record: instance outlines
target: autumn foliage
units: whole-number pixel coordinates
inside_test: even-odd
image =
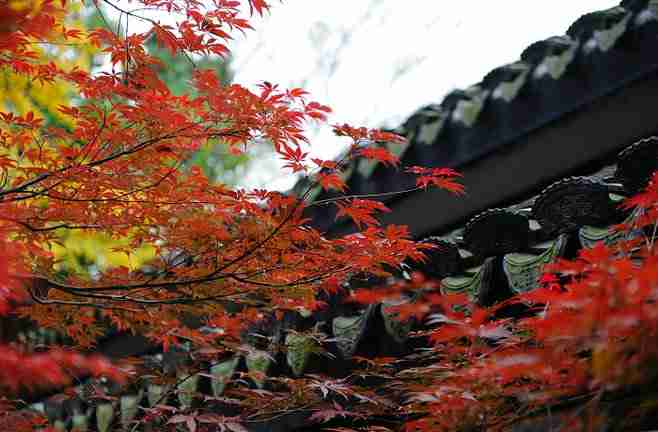
[[[215,72],[197,69],[190,79],[191,94],[173,95],[157,75],[158,60],[148,54],[143,45],[153,36],[173,53],[226,55],[231,34],[250,30],[249,16],[266,12],[270,6],[262,0],[200,2],[193,0],[138,0],[141,5],[181,14],[176,26],[164,25],[125,11],[109,0],[87,2],[115,9],[130,19],[149,22],[146,32],[118,33],[113,28],[69,29],[65,24],[71,1],[12,1],[0,3],[0,67],[44,87],[67,84],[81,99],[58,107],[68,126],[54,127],[33,111],[0,111],[0,229],[4,252],[0,266],[0,314],[23,317],[71,338],[72,347],[33,353],[14,343],[0,345],[0,387],[7,396],[3,420],[13,419],[16,430],[39,422],[25,417],[12,399],[21,389],[68,384],[78,375],[101,375],[118,381],[131,379],[130,368],[87,355],[108,328],[146,335],[164,350],[189,341],[208,355],[244,351],[240,333],[263,317],[263,310],[279,316],[285,311],[311,312],[325,307],[318,294],[339,292],[341,284],[355,274],[389,275],[404,262],[421,260],[429,245],[413,241],[404,226],[379,226],[377,215],[388,210],[382,201],[350,196],[342,172],[357,157],[397,166],[399,160],[378,144],[403,142],[396,134],[345,125],[332,125],[334,132],[350,146],[341,160],[311,159],[305,129],[309,123],[325,123],[331,111],[301,89],[283,89],[266,81],[251,89],[237,84],[223,85]],[[416,303],[399,308],[400,317],[430,322],[430,328],[417,335],[433,343],[423,362],[396,375],[390,359],[359,359],[364,374],[385,378],[392,393],[383,395],[361,385],[357,375],[341,379],[312,376],[284,380],[285,393],[268,395],[272,411],[293,411],[311,400],[314,423],[344,418],[368,426],[369,419],[394,415],[407,430],[454,430],[458,427],[502,427],[547,405],[582,397],[590,401],[655,378],[658,260],[654,245],[658,180],[656,176],[647,191],[626,202],[638,214],[626,240],[584,251],[575,262],[560,262],[547,270],[546,287],[486,310],[453,311],[468,299],[437,295],[436,283],[414,273],[410,281],[355,293],[351,301],[374,302],[411,290],[421,294]],[[199,147],[220,140],[238,154],[250,146],[270,145],[292,172],[301,172],[313,181],[299,197],[266,190],[233,189],[209,181],[200,170],[184,164]],[[73,232],[94,238],[115,239],[111,252],[125,254],[127,265],[106,266],[92,271],[64,267],[58,254],[64,234]],[[310,189],[316,185],[343,193],[320,204],[337,206],[339,217],[351,218],[360,232],[330,240],[306,225],[303,209],[310,205]],[[144,414],[143,422],[165,418],[171,426],[183,424],[190,430],[241,430],[244,417],[224,417],[213,412],[162,406]],[[70,43],[94,46],[108,57],[108,70],[96,71],[61,67],[43,58],[35,45]],[[450,169],[410,167],[405,171],[417,176],[416,190],[437,187],[459,194],[458,173]],[[512,301],[532,306],[534,313],[521,320],[495,320],[496,311]],[[244,391],[241,405],[258,414],[263,394]],[[208,327],[222,328],[221,339],[190,324],[190,315]],[[149,248],[149,259],[136,259],[135,250]],[[322,352],[323,335],[312,335]]]
[[[415,371],[408,381],[406,388],[414,394],[410,399],[412,410],[426,414],[419,419],[406,424],[405,430],[450,430],[457,426],[467,429],[505,430],[521,420],[539,415],[549,416],[562,408],[576,405],[580,409],[568,411],[562,424],[568,430],[600,430],[605,425],[616,430],[633,430],[641,417],[654,409],[658,354],[658,310],[656,306],[658,283],[658,254],[655,246],[658,194],[658,173],[655,173],[645,191],[625,201],[624,207],[632,213],[630,220],[615,228],[624,234],[620,240],[608,247],[601,242],[590,249],[583,249],[576,260],[560,260],[544,268],[542,287],[487,309],[473,308],[466,314],[455,312],[453,306],[465,303],[463,296],[428,297],[428,303],[440,306],[442,313],[431,316],[429,321],[439,325],[427,335],[435,344],[437,362]],[[531,314],[521,319],[496,319],[497,312],[511,304],[531,306]],[[620,417],[611,419],[601,415],[604,409],[624,399],[632,400]]]
[[[239,351],[239,333],[260,316],[259,310],[314,310],[321,306],[314,295],[328,283],[357,272],[385,272],[384,266],[397,267],[404,259],[421,257],[421,250],[402,229],[380,228],[375,216],[384,204],[347,196],[335,201],[343,214],[366,228],[360,235],[328,240],[304,224],[305,193],[301,198],[264,190],[232,190],[220,184],[211,184],[198,168],[183,169],[184,162],[201,146],[221,139],[236,154],[253,145],[271,145],[293,172],[302,172],[326,188],[346,189],[338,175],[348,161],[359,156],[395,164],[395,158],[380,150],[369,152],[367,147],[382,141],[401,141],[394,134],[342,125],[333,128],[353,144],[342,162],[309,159],[305,126],[310,122],[325,122],[331,109],[314,101],[301,89],[286,90],[265,81],[252,90],[240,85],[223,85],[214,71],[196,70],[190,83],[195,95],[174,96],[157,76],[158,60],[148,54],[143,45],[153,36],[173,53],[226,55],[231,32],[250,30],[249,14],[263,14],[270,6],[259,0],[244,2],[219,0],[208,5],[194,1],[142,1],[143,6],[181,14],[176,26],[163,25],[129,12],[106,0],[88,5],[113,9],[129,19],[150,23],[148,32],[119,33],[110,26],[88,30],[67,27],[67,16],[77,5],[68,1],[12,1],[0,3],[0,67],[45,89],[63,85],[71,87],[80,100],[57,107],[67,126],[54,126],[30,110],[13,109],[0,113],[0,228],[4,245],[0,305],[3,314],[25,317],[43,327],[58,331],[75,342],[70,352],[51,350],[36,355],[15,345],[3,346],[1,385],[11,396],[17,389],[68,383],[81,373],[118,378],[119,372],[95,357],[85,358],[76,351],[89,349],[111,327],[146,335],[165,349],[186,340],[218,351]],[[64,267],[58,254],[64,236],[71,231],[89,237],[120,240],[111,252],[126,254],[128,264],[103,267],[94,271]],[[71,43],[92,46],[106,55],[109,67],[101,72],[61,66],[45,58],[36,47]],[[183,323],[190,314],[209,325],[221,325],[225,335],[220,342]],[[134,259],[135,250],[146,246],[153,252],[147,261]],[[14,373],[19,362],[26,366],[21,373]]]

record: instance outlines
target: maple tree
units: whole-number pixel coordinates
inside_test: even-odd
[[[0,112],[0,161],[2,172],[0,227],[5,250],[0,304],[3,312],[28,318],[42,327],[55,330],[73,340],[72,352],[54,349],[35,355],[14,344],[3,347],[1,386],[11,394],[22,387],[40,387],[67,383],[80,372],[121,379],[119,370],[100,358],[83,356],[76,351],[89,349],[109,326],[146,335],[166,350],[187,340],[216,352],[240,350],[240,332],[263,315],[260,311],[314,310],[321,306],[315,293],[335,289],[335,282],[357,272],[386,273],[386,268],[399,266],[404,260],[421,258],[423,246],[412,241],[404,228],[379,227],[374,213],[386,209],[381,203],[347,196],[335,200],[342,213],[366,228],[358,234],[330,240],[303,224],[306,193],[299,198],[265,190],[241,190],[210,182],[199,168],[181,169],[199,147],[222,140],[236,155],[253,145],[271,145],[292,171],[305,173],[327,188],[346,189],[338,174],[352,158],[364,157],[395,164],[395,157],[380,150],[369,152],[363,148],[381,142],[401,142],[401,138],[391,133],[342,125],[333,126],[336,134],[351,139],[351,148],[341,162],[309,159],[303,125],[308,122],[325,122],[330,108],[310,100],[303,89],[284,90],[265,81],[254,91],[236,84],[225,85],[214,70],[194,69],[190,93],[174,94],[158,76],[159,61],[144,48],[152,34],[170,53],[226,55],[230,32],[251,29],[241,7],[248,6],[249,13],[262,15],[269,7],[263,0],[235,1],[218,0],[209,5],[194,1],[141,1],[143,6],[181,14],[175,28],[124,10],[109,0],[100,2],[125,16],[151,24],[146,32],[122,32],[107,26],[85,30],[68,26],[68,18],[80,5],[73,2],[14,0],[0,4],[0,66],[40,90],[67,85],[79,96],[73,101],[58,100],[57,112],[67,127],[47,123],[37,111],[14,109]],[[72,232],[107,240],[112,253],[126,254],[127,262],[90,271],[61,264],[57,251],[62,249],[62,236]],[[91,71],[77,65],[54,63],[36,45],[64,46],[72,41],[108,55],[111,71]],[[220,340],[185,324],[189,315],[224,332]],[[207,417],[178,414],[171,422],[208,423]],[[152,251],[146,260],[135,253],[145,247]],[[453,174],[439,173],[449,185]],[[20,364],[29,366],[21,373],[15,373]],[[422,176],[423,187],[431,176]]]
[[[0,67],[44,89],[65,84],[76,90],[76,102],[64,101],[56,108],[69,127],[47,124],[39,112],[0,111],[0,228],[3,252],[0,264],[0,314],[23,317],[68,336],[74,345],[34,353],[17,344],[0,345],[0,387],[9,398],[2,400],[0,423],[8,430],[30,430],[44,420],[27,414],[13,398],[21,389],[68,384],[79,374],[101,375],[116,381],[131,380],[130,369],[87,354],[110,327],[145,335],[164,350],[191,341],[203,362],[229,352],[247,352],[241,338],[244,329],[261,321],[267,311],[279,319],[288,310],[305,314],[323,308],[322,295],[339,293],[342,283],[355,275],[387,276],[404,262],[421,260],[431,245],[413,241],[404,226],[379,226],[376,215],[388,208],[380,201],[349,195],[342,172],[355,157],[397,166],[399,159],[377,143],[400,143],[402,138],[392,133],[336,124],[333,132],[349,141],[349,150],[337,161],[310,158],[304,127],[309,122],[326,122],[330,110],[300,89],[286,90],[264,81],[256,90],[222,82],[214,71],[195,68],[188,93],[174,94],[158,75],[159,61],[144,48],[152,34],[172,55],[227,54],[230,32],[250,30],[249,17],[270,9],[264,0],[198,2],[194,0],[139,0],[144,7],[181,13],[176,26],[165,25],[125,10],[109,0],[100,2],[129,18],[150,24],[146,32],[118,32],[106,26],[85,31],[67,26],[67,17],[78,5],[67,2],[12,0],[0,4]],[[625,203],[636,215],[622,230],[629,234],[615,244],[582,251],[576,261],[560,261],[546,270],[545,287],[484,309],[472,306],[466,296],[439,296],[435,282],[416,272],[406,281],[356,290],[350,300],[369,305],[413,291],[415,302],[393,306],[400,319],[426,320],[430,327],[415,335],[432,343],[418,364],[401,371],[397,365],[410,359],[358,358],[359,371],[342,379],[311,375],[275,378],[283,391],[266,393],[270,414],[312,407],[310,421],[327,424],[345,418],[365,430],[391,430],[369,422],[394,415],[406,431],[501,429],[535,412],[579,398],[593,404],[621,390],[655,380],[658,260],[654,245],[657,218],[658,176],[654,176],[646,190]],[[299,197],[272,191],[235,189],[209,181],[200,169],[184,167],[197,150],[220,140],[238,154],[250,146],[270,145],[291,171],[305,173],[313,181]],[[205,407],[155,405],[139,420],[195,430],[244,430],[245,415],[222,416]],[[127,259],[92,271],[62,265],[57,251],[66,232],[109,239],[106,246]],[[35,48],[34,41],[56,45],[72,41],[97,48],[110,58],[111,70],[93,72],[76,66],[55,64]],[[330,240],[306,224],[304,207],[335,204],[339,217],[352,218],[359,232]],[[464,192],[453,169],[406,167],[406,172],[417,176],[416,190],[437,186],[458,194]],[[262,413],[264,391],[236,388],[244,412]],[[290,347],[307,343],[320,354],[327,335],[312,330],[303,336],[289,332]],[[498,319],[496,313],[507,305],[520,302],[532,311],[527,317]],[[337,197],[311,203],[310,190],[316,185],[341,192]],[[366,376],[386,380],[388,393],[375,392],[365,384]],[[202,331],[193,321],[222,331],[220,335]]]

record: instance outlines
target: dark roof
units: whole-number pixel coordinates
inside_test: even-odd
[[[401,157],[401,166],[452,167],[464,172],[467,191],[465,203],[450,203],[441,192],[417,193],[405,198],[389,200],[394,212],[383,219],[385,223],[408,223],[416,236],[440,232],[453,225],[462,223],[475,212],[516,200],[557,179],[583,169],[589,163],[602,161],[633,142],[658,130],[658,119],[654,116],[639,116],[638,113],[653,107],[658,93],[656,44],[658,40],[658,10],[652,1],[623,1],[620,6],[585,15],[572,24],[565,34],[534,43],[521,54],[519,61],[492,70],[478,83],[466,89],[453,91],[439,103],[421,108],[395,131],[407,137],[408,146],[388,146]],[[406,173],[361,158],[344,171],[350,194],[374,194],[406,189],[414,185],[414,178]],[[308,209],[315,226],[331,235],[350,231],[353,227],[334,221],[336,212],[326,206]],[[445,215],[437,216],[434,221],[419,221],[418,212],[411,210],[423,201],[435,201],[447,206]],[[334,195],[323,192],[315,198],[323,199]],[[474,170],[491,178],[472,175]],[[519,176],[508,175],[518,170]]]

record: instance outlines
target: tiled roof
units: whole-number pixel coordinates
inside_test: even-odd
[[[534,43],[521,54],[519,61],[493,69],[478,83],[466,89],[453,91],[439,103],[421,108],[395,131],[408,139],[407,146],[390,145],[390,150],[400,156],[402,166],[420,165],[424,166],[462,168],[494,153],[513,152],[513,147],[531,132],[550,125],[598,100],[615,93],[634,82],[654,76],[658,70],[658,57],[654,55],[658,38],[658,5],[653,1],[623,1],[618,7],[585,15],[572,24],[564,36],[558,36]],[[405,189],[413,185],[412,175],[361,158],[343,172],[351,194],[373,194]],[[333,230],[335,213],[325,207],[317,207],[309,210],[316,226],[324,231]],[[643,132],[618,143],[619,149],[652,131]],[[327,193],[319,193],[317,199],[327,198]],[[556,173],[554,177],[559,178],[566,173]],[[303,187],[304,180],[297,187]]]

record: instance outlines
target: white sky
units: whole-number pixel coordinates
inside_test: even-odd
[[[333,107],[330,123],[348,123],[356,126],[395,127],[421,105],[438,102],[452,89],[466,87],[481,80],[491,69],[516,60],[530,43],[565,33],[569,25],[583,14],[616,6],[620,0],[489,1],[485,0],[285,0],[281,3],[273,0],[272,12],[263,19],[254,19],[255,32],[248,32],[246,38],[237,33],[231,45],[236,82],[250,87],[265,80],[286,87],[304,87],[318,101]],[[244,179],[244,186],[286,189],[294,183],[293,177],[281,175],[274,160],[255,162]],[[345,142],[332,136],[330,128],[312,133],[312,153],[328,159],[338,154]]]
[[[239,37],[234,45],[235,81],[248,86],[266,80],[286,87],[300,86],[309,91],[315,99],[332,107],[334,111],[330,122],[374,127],[395,127],[415,110],[425,104],[438,102],[452,89],[466,87],[479,81],[493,68],[518,60],[521,53],[530,43],[556,35],[564,34],[570,24],[583,14],[619,5],[617,0],[496,1],[476,0],[443,1],[433,0],[285,0],[283,4],[275,2],[267,19],[256,21],[256,34],[250,33],[247,38]],[[245,181],[246,185],[287,189],[294,180],[276,174],[274,161],[256,163],[256,169],[251,169]],[[332,157],[340,151],[343,141],[332,136],[329,130],[313,135],[313,152],[323,157]]]

